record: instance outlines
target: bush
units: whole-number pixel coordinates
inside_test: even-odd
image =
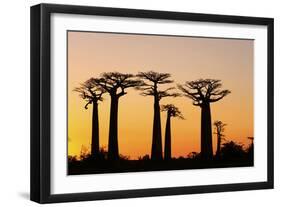
[[[229,142],[224,143],[221,149],[221,159],[226,160],[235,160],[243,158],[246,156],[246,151],[244,151],[243,146],[242,144],[238,144],[233,141],[229,141]]]

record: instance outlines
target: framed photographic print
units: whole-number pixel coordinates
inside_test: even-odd
[[[42,4],[31,7],[31,200],[41,203],[63,202],[200,193],[273,188],[273,19],[269,18],[234,16],[110,8],[46,4]]]

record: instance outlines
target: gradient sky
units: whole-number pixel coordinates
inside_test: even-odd
[[[226,139],[236,141],[248,145],[250,141],[246,138],[253,136],[253,50],[254,44],[253,40],[226,39],[143,35],[84,32],[68,32],[68,151],[68,155],[79,155],[82,145],[90,148],[91,138],[91,126],[92,104],[88,110],[84,109],[85,102],[73,89],[91,77],[97,77],[104,72],[116,71],[135,74],[140,71],[152,71],[170,73],[175,83],[162,86],[163,89],[177,84],[202,78],[222,79],[223,89],[231,89],[231,94],[219,101],[211,105],[212,121],[219,120],[227,124],[225,131]],[[133,159],[146,154],[150,154],[152,138],[153,106],[153,96],[144,97],[138,94],[141,92],[131,89],[127,89],[128,94],[120,98],[119,107],[119,127],[118,131],[119,141],[119,152]],[[172,118],[172,157],[187,156],[192,151],[200,152],[200,108],[192,105],[192,101],[184,96],[177,98],[163,98],[159,104],[175,104],[182,112],[186,120]],[[105,100],[99,104],[100,145],[107,148],[108,139],[110,96],[104,95]],[[161,112],[163,145],[165,128],[166,114]],[[213,134],[213,149],[216,150],[216,135]]]

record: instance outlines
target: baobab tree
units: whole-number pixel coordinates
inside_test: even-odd
[[[175,97],[179,95],[178,93],[171,92],[174,88],[175,87],[171,87],[164,90],[159,90],[159,85],[173,83],[173,80],[169,79],[172,76],[168,73],[160,73],[152,71],[147,71],[149,72],[139,72],[137,75],[140,79],[144,81],[141,87],[138,87],[138,89],[142,90],[142,91],[141,95],[146,96],[153,96],[154,98],[154,108],[153,129],[152,138],[151,159],[154,160],[161,160],[163,159],[162,150],[162,139],[161,126],[160,111],[160,107],[159,103],[162,98],[167,97]]]
[[[110,113],[109,134],[108,147],[108,159],[111,160],[117,160],[119,159],[118,136],[118,108],[119,98],[127,94],[126,90],[125,89],[133,87],[140,86],[142,83],[142,81],[134,79],[134,75],[130,74],[125,74],[117,72],[108,72],[101,74],[101,78],[96,78],[94,79],[95,83],[96,84],[102,88],[109,94],[111,98]]]
[[[166,160],[170,160],[171,158],[171,117],[177,117],[181,119],[185,119],[184,118],[182,114],[178,108],[172,104],[168,104],[166,105],[162,105],[161,107],[161,111],[166,111],[167,113],[167,118],[165,132],[165,136],[164,153],[164,159]]]
[[[218,135],[217,136],[217,143],[216,158],[220,158],[221,150],[221,145],[222,139],[225,139],[223,138],[225,135],[223,133],[225,129],[226,124],[222,123],[224,122],[218,121],[216,121],[214,122],[215,130],[214,134]]]
[[[99,127],[98,106],[98,102],[103,100],[102,96],[105,92],[105,90],[104,89],[97,86],[93,78],[92,78],[79,85],[81,86],[76,88],[75,87],[74,91],[78,92],[81,98],[85,100],[87,104],[83,107],[88,110],[88,105],[91,104],[93,105],[92,116],[92,131],[91,150],[91,154],[92,156],[100,154],[99,153]]]
[[[208,160],[212,159],[213,155],[212,142],[212,136],[211,115],[210,104],[218,101],[226,96],[231,92],[228,90],[221,90],[222,85],[220,80],[210,79],[200,79],[193,81],[188,81],[182,85],[178,85],[178,88],[183,92],[185,96],[193,100],[193,105],[201,107],[201,155],[202,159]]]

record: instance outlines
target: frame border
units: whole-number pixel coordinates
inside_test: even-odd
[[[30,61],[31,69],[30,73],[31,81],[31,97],[30,101],[31,117],[30,129],[31,133],[30,140],[31,144],[30,153],[30,200],[40,203],[67,202],[96,200],[159,196],[204,193],[232,191],[252,190],[261,189],[270,189],[274,188],[274,145],[273,141],[274,131],[274,35],[274,18],[268,18],[208,14],[162,11],[99,7],[82,6],[51,4],[39,4],[31,7],[30,20]],[[50,89],[50,17],[52,13],[61,13],[91,15],[142,18],[172,20],[223,23],[261,25],[267,26],[267,72],[268,76],[267,90],[268,94],[267,101],[268,106],[267,111],[267,140],[268,144],[267,151],[267,182],[257,182],[230,184],[177,187],[129,190],[107,191],[81,193],[59,194],[51,194],[50,189],[50,171],[51,167],[50,162],[50,103],[51,96]]]

